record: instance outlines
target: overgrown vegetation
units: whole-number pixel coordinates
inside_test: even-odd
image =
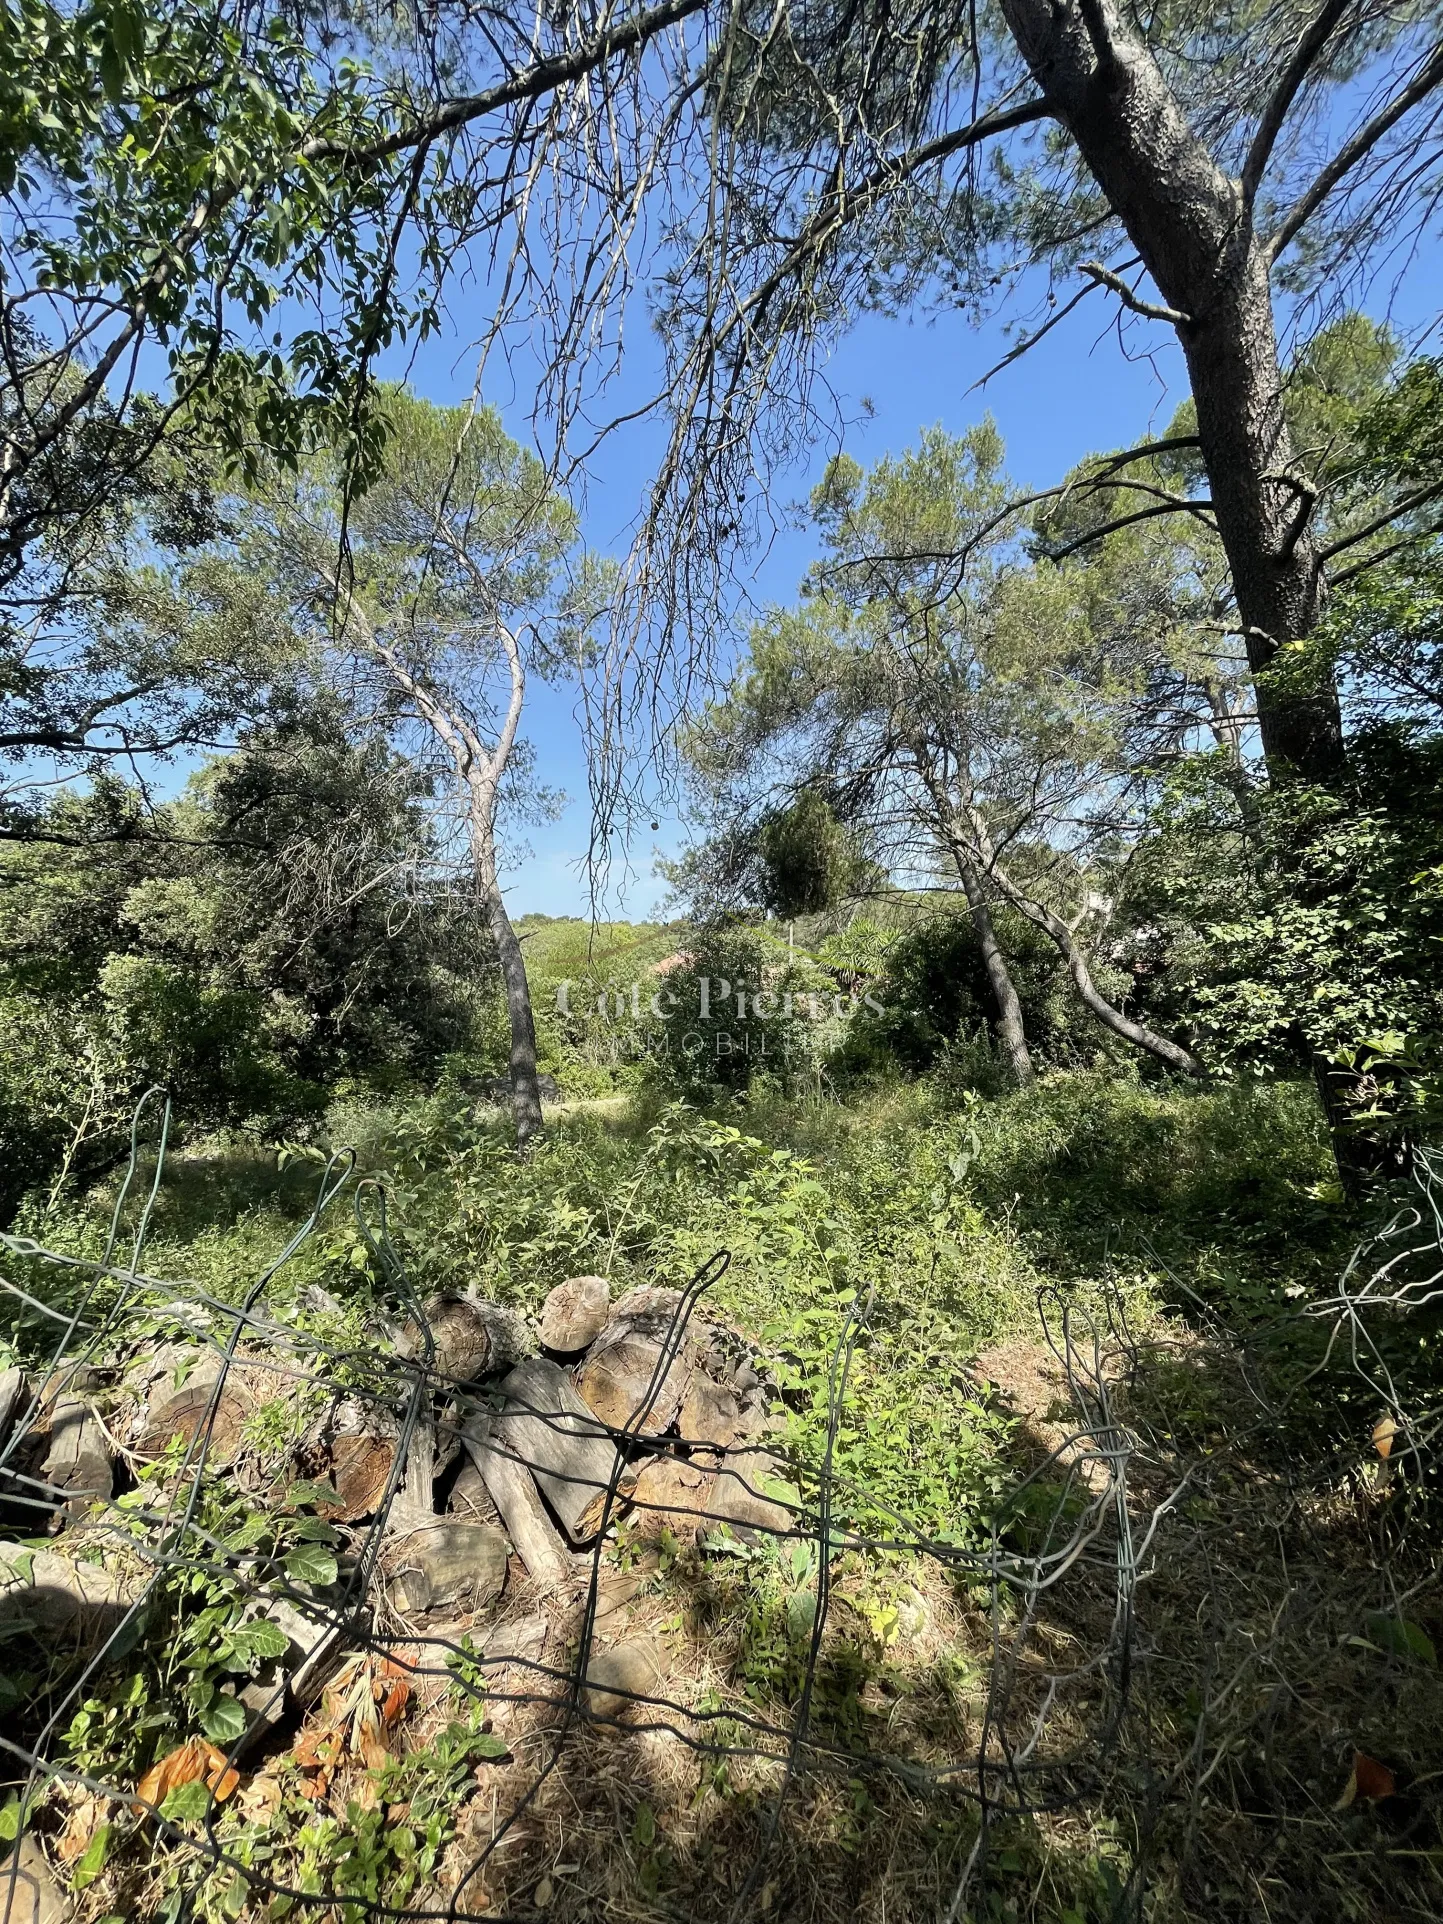
[[[1109,0],[756,8],[745,0],[412,10],[24,0],[0,28],[0,1890],[4,1917],[327,1924],[434,1916],[1064,1924],[1435,1918],[1443,1867],[1439,1436],[1443,1436],[1443,520],[1443,360],[1393,325],[1373,276],[1429,256],[1442,161],[1436,12],[1410,3],[1131,10]],[[984,323],[1020,290],[1032,307],[985,384],[1090,301],[1181,352],[1173,418],[1022,488],[982,410],[817,463],[821,358],[859,316],[955,308]],[[555,819],[565,718],[577,723],[593,880],[620,875],[675,802],[693,831],[647,924],[527,915],[527,830]],[[809,546],[791,596],[759,608],[742,585],[784,519]],[[477,369],[438,405],[411,351],[434,337]],[[645,448],[641,492],[618,513],[601,447]]]

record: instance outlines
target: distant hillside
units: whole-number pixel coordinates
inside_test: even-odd
[[[602,985],[633,979],[684,944],[689,930],[684,922],[666,923],[592,922],[580,917],[550,917],[538,914],[525,916],[516,923],[530,975],[536,978]]]

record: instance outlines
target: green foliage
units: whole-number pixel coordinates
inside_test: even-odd
[[[1239,1073],[1263,1073],[1280,1068],[1302,1047],[1319,1059],[1366,1072],[1351,1098],[1358,1123],[1389,1113],[1416,1128],[1430,1126],[1436,1038],[1443,1032],[1443,901],[1436,878],[1443,867],[1443,823],[1438,810],[1440,740],[1396,725],[1376,725],[1354,736],[1348,783],[1328,792],[1292,785],[1256,798],[1254,835],[1243,836],[1227,801],[1204,785],[1178,794],[1139,870],[1138,911],[1159,910],[1170,959],[1163,991],[1208,1041],[1210,1060]]]
[[[757,840],[763,871],[760,907],[783,918],[823,911],[883,879],[881,871],[859,849],[855,836],[841,823],[824,796],[808,788],[793,804],[764,815],[758,829]]]
[[[94,796],[58,800],[44,818],[55,839],[0,846],[0,1103],[15,1149],[0,1189],[0,1209],[65,1166],[81,1172],[114,1151],[138,1094],[155,1082],[170,1087],[182,1121],[279,1129],[318,1115],[342,1075],[383,1083],[412,1077],[463,1041],[488,958],[462,905],[408,903],[391,874],[424,857],[428,836],[413,777],[374,739],[352,739],[335,715],[321,708],[254,732],[238,751],[195,776],[181,800],[152,811],[142,834],[138,798],[104,784]],[[117,845],[98,838],[106,822],[136,831]]]
[[[95,1693],[85,1697],[65,1728],[64,1755],[75,1769],[132,1782],[189,1736],[200,1734],[224,1749],[241,1739],[250,1721],[236,1690],[289,1650],[290,1637],[251,1601],[268,1581],[308,1582],[323,1588],[337,1581],[336,1558],[323,1544],[336,1541],[336,1533],[313,1517],[262,1509],[212,1476],[204,1481],[196,1519],[219,1554],[215,1563],[200,1568],[181,1564],[167,1570],[149,1592],[146,1608],[127,1647],[118,1645]],[[138,1489],[119,1499],[120,1508],[143,1511],[153,1506],[179,1470],[183,1448],[178,1442],[169,1453],[144,1471]]]
[[[852,1065],[897,1066],[917,1075],[946,1062],[953,1079],[998,1095],[1008,1084],[989,1039],[997,1016],[975,926],[967,912],[922,916],[891,941],[871,986],[877,1009],[867,1009],[854,1024],[845,1044],[844,1061]],[[1002,907],[993,920],[1012,977],[1027,1014],[1029,1047],[1037,1065],[1080,1066],[1096,1060],[1104,1035],[1076,1002],[1053,944],[1023,917]]]
[[[68,9],[38,2],[4,10],[0,98],[0,184],[17,209],[10,240],[14,278],[23,287],[48,290],[55,312],[77,305],[77,339],[63,343],[58,386],[53,362],[34,382],[56,435],[98,429],[83,351],[103,303],[127,312],[139,286],[174,387],[205,417],[211,439],[238,461],[254,459],[257,443],[294,452],[321,419],[345,426],[362,472],[374,465],[377,441],[356,392],[358,373],[378,345],[434,323],[425,297],[384,272],[392,204],[408,178],[410,156],[378,155],[366,169],[347,165],[345,157],[388,125],[364,61],[325,58],[316,35],[279,17],[221,18],[203,4],[161,8],[128,1]],[[340,325],[292,327],[288,355],[275,334],[275,311],[286,296],[321,300],[339,293]],[[41,462],[27,474],[26,519],[55,511],[54,474]],[[53,218],[56,181],[65,183],[65,219]],[[61,438],[49,468],[73,449]]]
[[[764,931],[740,925],[721,925],[702,931],[688,946],[685,963],[669,972],[654,991],[645,1042],[650,1080],[661,1089],[691,1096],[714,1090],[743,1091],[760,1075],[784,1082],[813,1074],[842,1027],[844,998],[831,978]]]

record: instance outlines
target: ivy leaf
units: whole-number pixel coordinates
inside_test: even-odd
[[[1420,1663],[1430,1668],[1437,1669],[1437,1653],[1432,1640],[1418,1624],[1383,1611],[1366,1613],[1365,1620],[1369,1635],[1378,1647],[1392,1655]]]
[[[163,1816],[172,1821],[183,1822],[202,1821],[207,1814],[211,1799],[211,1793],[204,1781],[194,1780],[175,1787],[166,1796],[160,1808]]]
[[[339,1494],[334,1484],[328,1482],[300,1479],[290,1485],[286,1495],[287,1507],[316,1506],[335,1506],[340,1502]]]
[[[235,1698],[219,1693],[201,1717],[201,1724],[207,1736],[217,1744],[232,1744],[244,1735],[248,1721],[245,1706]]]

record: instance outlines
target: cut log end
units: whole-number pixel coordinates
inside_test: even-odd
[[[540,1329],[540,1340],[544,1348],[563,1354],[572,1354],[586,1349],[606,1325],[610,1311],[610,1285],[604,1277],[587,1275],[565,1280],[550,1292],[543,1306]]]

